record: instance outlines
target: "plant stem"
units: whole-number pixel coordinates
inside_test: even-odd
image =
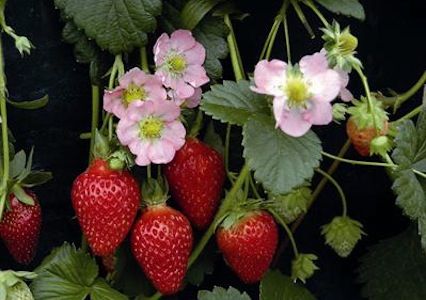
[[[148,165],[147,166],[147,177],[149,180],[152,176],[151,168],[151,164],[150,164]]]
[[[346,216],[347,214],[347,204],[346,197],[342,188],[339,184],[331,175],[324,171],[318,168],[316,171],[317,172],[323,176],[334,185],[338,192],[340,196],[342,203],[342,210],[343,208],[342,216]]]
[[[360,161],[356,160],[346,159],[330,154],[326,152],[322,151],[322,155],[335,160],[339,160],[339,161],[355,165],[360,165],[371,166],[380,167],[393,168],[397,167],[397,165],[389,163],[374,162],[364,161]]]
[[[296,258],[299,254],[296,242],[295,241],[294,236],[292,232],[288,226],[280,216],[272,210],[269,210],[270,212],[274,217],[280,224],[283,227],[287,234],[287,237],[290,241],[291,242],[294,254],[294,255]]]
[[[373,125],[375,129],[377,132],[378,133],[380,132],[377,122],[375,112],[373,106],[371,95],[371,93],[367,79],[360,67],[360,66],[357,65],[353,67],[354,69],[358,74],[361,80],[364,87],[368,103],[368,109],[372,116],[373,121]]]
[[[313,2],[312,0],[307,0],[302,2],[311,9],[317,16],[323,24],[325,27],[329,27],[329,23],[328,22],[323,15],[316,6]]]
[[[146,47],[141,47],[140,50],[140,57],[142,70],[146,72],[144,73],[150,73],[148,62],[147,53]]]
[[[190,130],[189,135],[187,136],[191,137],[196,138],[198,135],[202,127],[203,123],[203,113],[201,109],[199,109],[197,113],[197,115],[192,127]]]
[[[312,29],[303,12],[301,8],[298,3],[298,0],[290,0],[290,1],[294,8],[301,22],[305,28],[312,39],[316,38],[315,37],[315,35]]]
[[[283,18],[283,22],[285,37],[286,46],[287,60],[288,63],[291,63],[291,51],[290,42],[288,26],[287,20],[287,16],[285,15]]]
[[[259,193],[257,189],[256,185],[254,181],[253,176],[251,176],[251,173],[249,177],[251,187],[254,194],[257,199],[261,199],[262,198]]]
[[[95,140],[95,134],[98,126],[99,118],[99,86],[95,85],[92,85],[92,112],[91,127],[90,142],[89,159],[89,163],[92,161],[93,157],[93,152]]]
[[[230,31],[227,37],[227,41],[230,52],[230,55],[234,73],[235,75],[236,80],[238,81],[245,78],[244,68],[243,67],[241,58],[236,39],[231,21],[228,14],[226,14],[224,18],[224,22],[228,27]]]
[[[8,126],[6,102],[6,82],[4,70],[4,66],[3,47],[0,32],[0,103],[1,121],[3,153],[3,168],[2,179],[0,189],[1,196],[0,197],[0,221],[2,218],[4,209],[6,202],[7,196],[7,188],[9,177],[9,163],[10,159],[9,154]]]
[[[420,176],[425,179],[426,179],[426,174],[422,172],[415,169],[412,169],[412,170],[415,174]]]
[[[263,59],[263,58],[269,59],[269,57],[267,58],[265,56],[270,44],[273,43],[272,38],[276,36],[276,32],[278,31],[281,20],[275,18],[272,26],[267,38],[265,42],[259,58],[259,61]]]
[[[407,91],[401,94],[397,95],[393,97],[383,97],[382,101],[386,107],[394,105],[394,114],[398,108],[406,101],[411,98],[414,94],[416,94],[419,89],[423,87],[426,82],[426,71],[424,71],[422,75],[414,85]]]
[[[191,267],[207,244],[209,240],[214,233],[216,228],[232,206],[235,196],[237,192],[241,187],[244,183],[250,171],[247,164],[243,166],[243,167],[234,185],[221,204],[216,214],[214,219],[207,230],[205,232],[203,236],[194,249],[189,259],[188,265],[188,269]]]
[[[224,156],[225,166],[225,170],[230,181],[231,182],[233,182],[233,178],[230,176],[229,163],[229,156],[230,140],[232,125],[228,124],[227,124],[225,140],[225,151]]]
[[[421,104],[421,105],[417,107],[402,117],[397,120],[392,122],[393,123],[399,123],[405,120],[406,120],[410,119],[414,117],[420,113],[424,110],[426,106],[423,104]]]

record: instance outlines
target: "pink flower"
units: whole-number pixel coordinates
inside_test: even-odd
[[[180,109],[176,104],[171,101],[164,100],[154,101],[149,100],[140,105],[136,105],[132,103],[128,108],[126,115],[119,121],[117,128],[117,135],[120,142],[124,145],[128,146],[131,152],[136,155],[136,164],[142,166],[149,165],[151,162],[157,164],[165,164],[169,162],[174,158],[175,152],[184,145],[186,132],[185,128],[179,120],[180,113]]]
[[[119,80],[119,84],[113,91],[105,91],[104,96],[104,110],[113,114],[119,118],[123,118],[126,113],[127,107],[132,103],[139,105],[143,104],[143,101],[150,100],[157,101],[162,100],[166,100],[167,94],[162,85],[162,82],[156,76],[147,74],[138,68],[133,68],[122,76]]]
[[[251,88],[256,92],[274,96],[273,105],[273,111],[277,127],[287,134],[296,137],[302,136],[310,129],[312,125],[324,125],[332,122],[332,105],[329,103],[334,100],[339,93],[341,86],[341,80],[339,74],[334,70],[330,69],[324,55],[320,53],[316,53],[312,55],[303,57],[297,66],[288,66],[285,62],[278,60],[267,61],[265,60],[259,62],[256,66],[254,74],[254,79],[256,86]]]
[[[202,65],[204,63],[206,54],[204,47],[194,39],[191,32],[187,30],[178,30],[172,33],[170,37],[165,33],[159,37],[154,47],[154,60],[157,67],[156,75],[160,77],[165,86],[174,90],[180,99],[186,99],[194,95],[195,89],[201,86],[209,81],[205,70]]]
[[[193,108],[197,107],[200,103],[202,94],[202,89],[200,88],[196,88],[194,94],[190,97],[186,99],[182,99],[177,96],[177,94],[174,90],[170,90],[168,94],[171,99],[172,100],[179,106],[183,106],[189,108]]]

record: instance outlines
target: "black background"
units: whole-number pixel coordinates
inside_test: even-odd
[[[17,101],[38,98],[48,93],[50,100],[49,106],[37,111],[26,111],[9,108],[10,126],[17,139],[17,148],[30,149],[31,145],[35,145],[35,166],[54,172],[54,180],[36,190],[43,207],[43,225],[38,254],[32,265],[27,267],[16,265],[11,259],[4,247],[0,245],[0,269],[32,269],[55,247],[66,241],[79,243],[80,232],[71,207],[69,193],[72,180],[87,166],[88,142],[79,140],[79,134],[90,129],[90,87],[87,67],[76,63],[70,45],[63,43],[61,39],[62,24],[51,0],[15,0],[8,2],[6,12],[8,23],[20,34],[28,36],[36,48],[29,57],[21,58],[8,37],[3,37],[9,98]],[[395,198],[390,189],[391,183],[382,169],[342,165],[335,175],[346,191],[349,204],[349,214],[364,224],[368,236],[363,239],[349,259],[340,259],[324,244],[319,232],[319,227],[341,212],[340,200],[332,187],[328,186],[314,205],[306,220],[297,232],[296,236],[301,252],[315,252],[319,257],[318,265],[321,269],[308,283],[308,288],[320,299],[361,299],[359,286],[356,282],[356,270],[359,258],[368,246],[402,231],[408,223],[394,203]],[[338,18],[341,24],[348,25],[359,39],[359,55],[364,64],[372,89],[385,91],[387,87],[402,92],[413,84],[425,69],[426,61],[425,29],[426,21],[423,0],[400,1],[396,0],[362,1],[365,6],[367,18],[363,23],[347,18]],[[240,1],[242,9],[250,13],[250,17],[241,22],[234,23],[246,70],[252,72],[275,14],[281,2],[271,1]],[[292,12],[289,21],[293,60],[319,50],[321,46],[321,39],[311,40]],[[255,300],[257,296],[257,286],[246,287],[241,285],[219,258],[214,275],[209,276],[202,288],[210,289],[215,285],[227,286],[231,285],[250,292]],[[346,140],[343,126],[332,125],[325,128],[316,127],[315,131],[321,136],[326,151],[336,153]],[[285,51],[282,30],[272,56],[282,58]],[[289,273],[289,264],[292,254],[289,247],[282,257],[280,265],[285,273]],[[350,87],[356,97],[362,93],[360,82],[353,73]],[[411,102],[400,110],[401,115],[420,102],[421,96],[419,92]],[[178,299],[195,299],[196,289],[191,288]],[[308,18],[315,29],[320,25],[314,16],[307,12]],[[232,79],[230,64],[226,63],[225,78]],[[347,157],[360,159],[354,151],[350,150]],[[331,162],[324,160],[324,169]]]

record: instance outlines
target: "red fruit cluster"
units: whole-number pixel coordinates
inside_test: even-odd
[[[362,156],[370,156],[370,146],[371,142],[377,135],[376,129],[370,127],[361,129],[357,126],[352,116],[347,122],[346,127],[346,131],[349,138],[356,151]],[[379,135],[386,135],[388,131],[388,122],[385,122],[382,130]]]
[[[265,211],[259,211],[255,212],[251,212],[239,220],[228,229],[223,228],[219,228],[216,234],[217,241],[219,249],[223,254],[225,259],[232,269],[243,282],[248,284],[260,281],[265,272],[267,271],[275,253],[278,241],[278,229],[273,217]]]
[[[35,256],[42,222],[41,208],[36,196],[32,191],[26,189],[26,193],[34,200],[34,205],[28,205],[21,202],[12,194],[10,196],[10,209],[6,210],[0,223],[0,235],[10,253],[17,262],[23,264],[29,264]]]
[[[184,146],[176,154],[172,162],[167,165],[164,171],[169,184],[172,197],[178,204],[184,213],[195,227],[199,229],[205,229],[211,222],[218,207],[225,178],[225,170],[223,160],[220,154],[210,147],[196,139],[189,138]]]
[[[138,183],[134,177],[127,171],[119,171],[111,170],[106,161],[98,159],[93,162],[88,169],[75,179],[72,189],[72,203],[81,227],[90,247],[95,255],[103,256],[107,256],[114,253],[117,248],[127,235],[133,223],[139,206],[140,198],[140,191]]]

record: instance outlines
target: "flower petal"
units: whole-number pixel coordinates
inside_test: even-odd
[[[301,112],[297,109],[293,109],[289,110],[284,110],[281,122],[278,125],[283,132],[289,135],[294,137],[298,137],[302,136],[308,132],[312,124],[304,119]]]
[[[202,44],[196,42],[194,46],[183,53],[186,59],[187,63],[193,65],[191,64],[201,65],[205,62],[206,52],[206,51]]]
[[[314,125],[326,125],[330,123],[333,119],[332,109],[332,105],[328,102],[312,102],[310,108],[303,113],[303,118],[310,123]]]
[[[285,62],[278,60],[274,60],[270,61],[262,60],[256,65],[254,75],[254,80],[257,87],[252,87],[252,90],[258,93],[271,95],[276,96],[283,96],[284,92],[281,88],[286,79],[286,70],[287,66]]]
[[[340,90],[341,85],[340,82],[340,78],[337,72],[330,69],[326,71],[318,74],[314,76],[309,79],[310,85],[310,92],[313,96],[311,98],[315,101],[319,101],[330,102],[335,99],[338,95]]]
[[[303,73],[306,78],[309,78],[324,72],[328,70],[329,68],[328,61],[326,55],[322,52],[318,52],[311,55],[303,56],[299,63],[299,64],[301,72]]]
[[[171,34],[170,41],[170,46],[172,50],[180,52],[183,52],[190,49],[194,46],[196,42],[193,36],[192,35],[191,31],[187,30],[180,29],[175,31]]]
[[[150,102],[154,105],[153,115],[160,117],[163,121],[170,122],[176,120],[180,115],[180,108],[174,102],[165,100],[163,101],[147,101]]]
[[[157,66],[158,66],[164,63],[164,60],[167,55],[170,48],[169,41],[169,37],[167,33],[163,33],[157,40],[153,48],[154,56],[154,61],[156,65]]]
[[[196,88],[201,86],[209,82],[209,79],[204,68],[200,65],[189,65],[186,70],[183,79],[191,85]]]
[[[176,151],[173,146],[172,144],[165,140],[160,139],[151,144],[148,150],[148,157],[153,163],[158,164],[165,164],[171,162],[174,157]]]
[[[166,140],[171,144],[172,144],[175,150],[179,150],[185,143],[186,130],[182,123],[179,121],[173,121],[175,122],[168,123],[162,133],[162,139]]]

